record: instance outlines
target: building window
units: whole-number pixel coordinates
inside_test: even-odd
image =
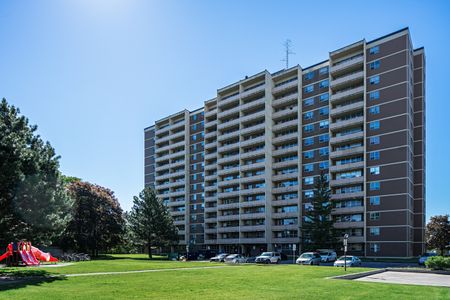
[[[374,182],[370,182],[370,186],[369,188],[371,191],[380,190],[380,182],[376,181]]]
[[[329,167],[329,162],[327,161],[323,161],[325,162],[320,162],[319,165],[319,169],[321,170],[328,169]]]
[[[375,137],[370,137],[370,144],[373,145],[380,144],[380,137],[378,136],[373,136]]]
[[[327,107],[322,107],[324,108],[320,108],[319,111],[319,115],[324,116],[324,115],[328,115],[329,113],[329,108]]]
[[[380,156],[380,155],[379,151],[373,151],[375,152],[371,152],[370,155],[370,160],[379,160]]]
[[[373,212],[369,213],[369,216],[370,220],[379,220],[380,218],[380,213],[378,212]]]
[[[329,99],[329,94],[327,93],[320,95],[320,102],[328,101]]]
[[[369,126],[371,130],[375,130],[380,128],[380,121],[376,120],[378,121],[373,121],[369,123]]]
[[[197,158],[197,154],[193,154],[192,156],[192,160],[196,160]]]
[[[305,185],[309,185],[314,184],[314,177],[305,177],[304,179],[304,183]]]
[[[380,173],[380,167],[371,167],[370,170],[370,174],[373,175],[379,175]]]
[[[381,61],[377,60],[370,63],[370,68],[371,70],[378,69],[380,66],[380,62]]]
[[[329,69],[327,65],[326,67],[321,67],[323,68],[319,69],[319,74],[322,75],[328,74]]]
[[[378,54],[380,50],[379,47],[380,46],[375,46],[371,48],[370,47],[369,53],[372,54]]]
[[[303,101],[305,107],[306,106],[310,106],[314,104],[314,98],[310,98],[306,99]]]
[[[309,112],[304,113],[304,120],[309,120],[313,118],[314,117],[314,113],[313,111],[309,111]]]
[[[192,135],[192,140],[195,141],[197,140],[197,136],[196,135]]]
[[[374,253],[376,253],[380,252],[380,245],[376,243],[371,243],[370,246],[370,251]]]
[[[303,166],[303,168],[304,172],[312,172],[314,169],[314,165],[312,164],[307,164]]]
[[[314,72],[310,72],[306,74],[305,73],[305,77],[304,75],[305,80],[310,80],[314,78]]]
[[[197,174],[193,174],[192,177],[193,180],[197,180]]]
[[[307,198],[312,198],[314,195],[314,191],[310,190],[305,190],[304,193],[304,197]]]
[[[329,122],[328,120],[326,121],[321,121],[319,124],[319,128],[321,129],[325,129],[329,127]]]
[[[370,205],[377,206],[375,205],[380,205],[380,197],[378,196],[374,196],[370,197]]]
[[[307,159],[314,158],[314,151],[308,151],[304,152],[304,158]]]
[[[375,236],[379,236],[380,234],[380,228],[378,227],[374,227],[370,228],[370,235]]]
[[[321,143],[330,141],[329,140],[329,134],[324,134],[319,136],[319,142]]]
[[[380,110],[379,106],[374,106],[369,108],[369,113],[372,115],[379,114]]]
[[[314,124],[307,124],[309,125],[305,125],[304,128],[304,132],[307,133],[312,132],[314,129]]]
[[[329,153],[329,148],[327,147],[323,147],[325,148],[320,148],[319,151],[320,156],[327,156]]]
[[[377,75],[375,76],[370,77],[370,84],[373,85],[379,84],[380,80],[380,76]]]
[[[309,146],[314,144],[314,138],[312,137],[308,138],[305,138],[304,141],[304,146]]]
[[[194,115],[193,117],[193,121],[196,121],[197,119],[197,115]]]
[[[312,85],[308,85],[310,86],[306,86],[304,89],[304,93],[310,93],[314,91],[314,86]]]
[[[370,100],[372,100],[379,99],[380,95],[379,91],[372,91],[374,92],[370,92],[369,95]]]
[[[324,80],[319,83],[319,88],[325,88],[329,86],[329,82],[328,80]]]

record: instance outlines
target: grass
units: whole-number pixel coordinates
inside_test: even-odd
[[[328,299],[450,299],[450,289],[446,288],[390,284],[385,284],[328,279],[328,277],[344,274],[343,268],[285,265],[256,265],[250,264],[213,269],[205,269],[112,275],[77,277],[69,277],[51,281],[25,282],[13,284],[0,284],[0,298],[29,299],[172,299]],[[219,265],[199,262],[191,262],[151,261],[145,260],[143,256],[115,256],[111,259],[107,259],[77,263],[71,266],[56,268],[31,268],[19,270],[10,267],[10,272],[31,272],[35,270],[45,270],[49,274],[66,274],[94,272],[141,270],[148,269],[197,267]],[[361,268],[353,268],[350,272],[368,270]]]

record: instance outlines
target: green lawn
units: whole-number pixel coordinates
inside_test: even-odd
[[[169,270],[161,272],[60,278],[40,278],[8,285],[0,284],[0,299],[171,299],[318,299],[428,299],[450,299],[450,289],[446,288],[359,282],[343,280],[329,279],[327,277],[343,274],[343,268],[286,265],[251,265],[227,266],[221,268],[173,271]],[[27,268],[26,272],[44,272],[48,274],[64,274],[155,269],[211,266],[224,265],[196,262],[146,261],[143,256],[115,256],[114,259],[77,263],[72,266],[56,268]],[[354,268],[351,273],[368,269]],[[10,273],[15,269],[8,269]]]

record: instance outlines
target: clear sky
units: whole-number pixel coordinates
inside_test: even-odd
[[[266,69],[273,73],[283,67],[283,40],[291,38],[295,54],[291,58],[291,65],[297,64],[306,67],[328,58],[328,52],[364,38],[370,40],[409,26],[414,47],[425,47],[427,62],[427,215],[450,213],[450,198],[447,187],[447,173],[450,168],[450,122],[450,99],[447,93],[450,64],[450,1],[248,1],[234,0],[212,1],[79,0],[36,0],[30,1],[0,0],[0,97],[6,97],[10,103],[18,106],[31,122],[39,126],[39,134],[53,145],[61,158],[61,168],[64,173],[108,187],[115,191],[124,209],[131,208],[132,197],[143,188],[143,129],[162,117],[186,108],[193,110],[202,106],[204,101],[216,96],[216,89]]]

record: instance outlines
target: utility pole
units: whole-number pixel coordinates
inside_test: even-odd
[[[285,49],[285,58],[280,61],[284,61],[286,64],[286,69],[290,68],[289,67],[289,55],[294,54],[296,54],[295,53],[291,51],[291,43],[292,43],[290,39],[286,39],[286,40],[283,44],[283,45]]]

